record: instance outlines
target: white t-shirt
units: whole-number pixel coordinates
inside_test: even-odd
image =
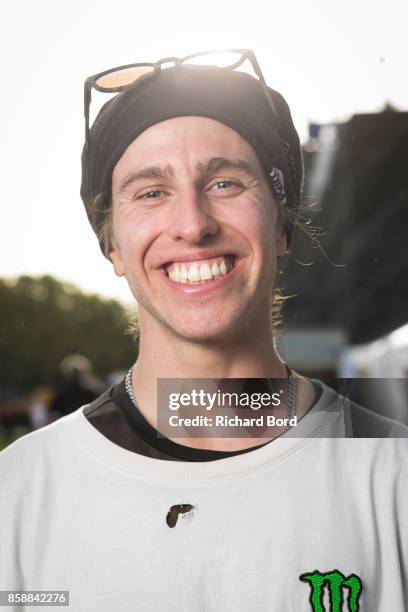
[[[69,590],[71,612],[165,612],[176,610],[180,612],[300,612],[314,610],[311,602],[312,584],[299,578],[302,574],[327,574],[336,570],[346,579],[353,574],[363,583],[359,599],[359,611],[404,612],[407,599],[408,547],[408,439],[361,439],[343,438],[345,427],[344,405],[333,391],[325,387],[321,399],[296,428],[271,443],[247,453],[211,462],[182,462],[153,459],[127,451],[108,440],[89,423],[81,409],[51,425],[18,440],[0,454],[0,590]],[[194,509],[179,516],[176,526],[170,529],[165,519],[172,505],[191,504]],[[330,589],[327,581],[322,592],[326,611],[330,611]],[[338,589],[345,601],[354,591],[343,586]]]

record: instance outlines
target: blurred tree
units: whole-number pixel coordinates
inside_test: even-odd
[[[34,385],[47,383],[55,378],[61,360],[66,354],[77,353],[86,356],[91,362],[96,374],[103,376],[114,370],[125,368],[135,359],[137,348],[135,340],[125,333],[127,321],[125,308],[117,301],[104,299],[97,295],[84,294],[73,285],[61,282],[50,276],[36,277],[23,276],[13,281],[0,279],[0,385],[15,386],[26,389]]]

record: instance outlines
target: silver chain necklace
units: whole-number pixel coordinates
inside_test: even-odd
[[[287,371],[288,385],[288,408],[287,415],[289,419],[293,418],[296,414],[296,388],[294,374],[293,370],[286,364],[285,365]],[[134,406],[138,409],[138,406],[133,392],[132,383],[132,377],[133,365],[126,374],[125,381],[125,387],[126,391]]]

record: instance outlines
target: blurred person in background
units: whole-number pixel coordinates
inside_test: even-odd
[[[33,429],[38,429],[48,424],[53,420],[53,416],[50,412],[50,405],[53,399],[53,390],[51,385],[41,385],[32,390],[28,399],[28,409],[30,417],[31,425]]]
[[[300,204],[303,172],[300,144],[286,100],[266,85],[255,56],[249,49],[226,53],[228,59],[221,67],[207,54],[197,65],[195,56],[111,69],[87,79],[85,86],[86,141],[82,158],[82,199],[104,255],[112,262],[116,274],[125,277],[139,306],[140,344],[138,359],[122,380],[85,407],[11,446],[0,455],[0,491],[5,502],[0,506],[0,589],[70,589],[73,611],[232,611],[262,610],[295,612],[346,600],[350,610],[404,611],[407,598],[408,534],[408,487],[407,428],[352,404],[319,381],[306,379],[281,360],[275,347],[271,308],[276,302],[277,261],[288,252]],[[219,391],[232,384],[249,384],[252,392],[268,392],[278,380],[282,396],[275,413],[282,421],[264,437],[262,428],[220,438],[211,423],[206,437],[163,435],[159,426],[157,386],[161,379],[174,380],[179,391],[198,378],[211,379]],[[92,89],[117,94],[104,105],[93,124],[88,125]],[[248,60],[256,77],[237,70]]]
[[[89,403],[101,394],[104,389],[104,384],[92,373],[92,364],[85,356],[73,354],[64,357],[59,366],[59,379],[55,386],[55,391],[53,399],[50,405],[50,410],[54,419],[68,414],[77,409],[78,407]]]

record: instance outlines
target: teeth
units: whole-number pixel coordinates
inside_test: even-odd
[[[189,270],[188,273],[188,280],[189,282],[194,281],[199,281],[200,279],[200,274],[199,269],[197,264],[192,264],[194,265],[191,265]]]
[[[183,265],[181,269],[181,281],[183,282],[187,282],[188,277],[188,273],[187,269],[185,265]]]
[[[212,272],[208,264],[202,264],[200,268],[200,272],[201,280],[208,280],[212,278]]]
[[[209,263],[206,262],[201,264],[197,263],[186,264],[174,264],[167,269],[168,276],[172,281],[180,283],[201,283],[209,281],[217,277],[226,275],[233,267],[232,263],[228,258],[228,265],[224,258],[218,258],[218,261],[214,261]]]
[[[218,276],[220,273],[218,265],[215,261],[212,265],[211,269],[213,277],[214,276]]]

